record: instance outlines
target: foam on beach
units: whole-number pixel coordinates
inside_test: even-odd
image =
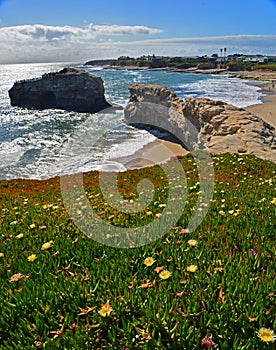
[[[118,167],[118,164],[112,163],[116,159],[130,156],[160,137],[160,134],[131,127],[125,124],[123,111],[117,112],[115,127],[109,123],[108,118],[105,127],[109,132],[105,133],[96,145],[81,145],[74,156],[61,150],[76,131],[82,128],[84,123],[92,115],[83,113],[68,112],[61,110],[31,110],[11,107],[7,92],[15,80],[34,78],[51,71],[58,71],[67,64],[45,64],[11,65],[0,66],[0,73],[2,78],[0,84],[0,105],[1,117],[0,150],[1,159],[0,168],[0,179],[25,178],[40,179],[53,177],[58,175],[81,172],[92,170],[101,170],[104,160],[109,164],[109,168],[123,170],[125,166]],[[174,89],[177,95],[182,98],[196,96],[207,97],[229,103],[239,107],[260,104],[263,95],[260,88],[245,80],[224,76],[197,74],[192,74],[145,70],[133,71],[107,70],[102,67],[92,67],[76,65],[78,68],[85,69],[101,77],[104,82],[106,99],[126,107],[129,97],[128,85],[132,82],[163,85]],[[94,123],[91,127],[91,131],[100,125],[103,120],[101,113],[93,114]]]

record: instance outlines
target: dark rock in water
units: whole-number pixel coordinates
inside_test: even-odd
[[[103,82],[101,78],[97,76],[88,73],[83,70],[79,70],[72,68],[65,68],[58,72],[44,74],[41,78],[19,81],[14,83],[13,87],[9,90],[9,94],[12,106],[16,106],[25,108],[46,109],[51,108],[68,110],[70,111],[95,113],[111,106],[105,99]]]

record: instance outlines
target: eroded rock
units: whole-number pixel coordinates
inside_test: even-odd
[[[129,88],[131,93],[129,102],[125,110],[125,118],[128,123],[133,124],[151,125],[169,132],[178,138],[188,150],[207,148],[211,154],[218,154],[228,152],[233,153],[254,154],[261,158],[271,160],[276,162],[276,133],[275,128],[260,118],[243,109],[235,107],[226,103],[205,98],[190,98],[182,99],[178,98],[172,90],[163,86],[143,84],[132,84]]]
[[[89,112],[94,113],[109,107],[112,106],[105,100],[104,91],[104,87],[102,79],[99,77],[88,73],[83,70],[79,70],[71,68],[65,68],[58,72],[44,74],[41,78],[19,81],[14,83],[13,87],[9,90],[9,94],[12,106],[16,106],[26,108],[45,109],[52,108],[80,112]]]

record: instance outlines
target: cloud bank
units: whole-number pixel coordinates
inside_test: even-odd
[[[35,24],[0,28],[0,48],[1,52],[0,63],[52,62],[62,61],[67,62],[84,62],[91,59],[106,58],[115,58],[121,55],[138,56],[144,54],[169,55],[181,56],[208,55],[220,52],[220,48],[227,47],[228,54],[235,53],[276,55],[276,35],[244,35],[189,38],[159,38],[151,38],[152,35],[161,34],[163,29],[151,28],[145,26],[97,25],[91,24],[84,28],[69,26],[50,26]]]
[[[49,26],[38,24],[33,25],[26,25],[6,27],[0,28],[0,41],[42,41],[65,40],[72,40],[77,38],[79,40],[86,40],[93,39],[101,35],[115,36],[136,35],[151,35],[161,33],[161,29],[150,28],[145,26],[131,26],[109,25],[111,26],[103,25],[95,25],[91,24],[84,28],[68,26]]]

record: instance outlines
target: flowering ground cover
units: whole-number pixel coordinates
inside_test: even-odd
[[[276,197],[275,192],[276,164],[250,156],[239,156],[227,154],[213,158],[215,172],[215,188],[209,211],[200,226],[193,232],[189,232],[187,226],[200,190],[197,169],[191,156],[184,157],[181,161],[187,178],[187,202],[182,216],[166,235],[147,245],[130,249],[121,249],[99,243],[88,237],[78,228],[64,206],[60,189],[59,179],[40,181],[29,181],[17,180],[0,182],[1,199],[0,204],[1,239],[0,244],[1,311],[0,318],[0,349],[176,349],[209,349],[231,350],[274,349],[275,309],[275,213]],[[118,174],[118,189],[124,196],[126,202],[132,204],[138,197],[137,184],[141,178],[149,178],[154,185],[153,201],[146,208],[137,213],[124,214],[113,208],[100,191],[98,173],[92,172],[84,175],[85,193],[91,206],[102,219],[116,227],[134,227],[148,223],[161,215],[167,204],[169,185],[185,186],[180,178],[175,178],[174,184],[168,184],[164,171],[158,166]],[[84,198],[76,198],[75,209],[77,217],[82,217],[85,206]],[[181,196],[173,199],[180,204],[184,200]],[[208,203],[201,203],[203,208]]]

